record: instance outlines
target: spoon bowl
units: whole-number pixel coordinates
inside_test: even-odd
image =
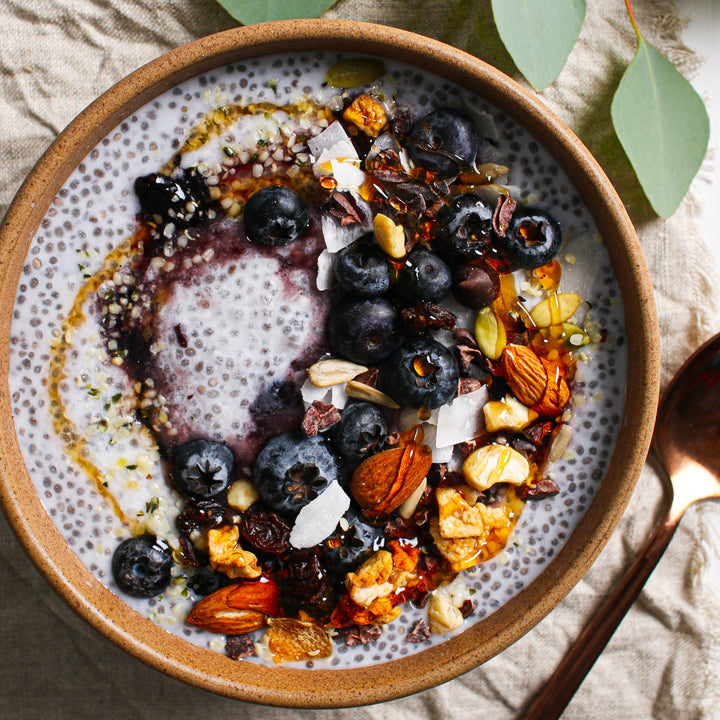
[[[678,521],[687,508],[693,503],[700,500],[720,497],[720,335],[716,335],[699,348],[682,366],[665,392],[659,410],[651,448],[671,480],[672,491],[672,503],[669,512]]]
[[[667,487],[665,511],[657,527],[624,577],[604,602],[524,715],[523,720],[555,720],[559,718],[637,597],[669,544],[686,510],[696,501],[720,498],[720,334],[716,334],[695,351],[677,372],[660,401],[651,447],[663,472],[661,476]]]

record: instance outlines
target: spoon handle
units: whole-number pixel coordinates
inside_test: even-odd
[[[523,720],[555,720],[559,718],[637,597],[666,549],[678,525],[679,518],[668,513],[646,543],[641,552],[621,581],[598,609],[593,619],[577,639],[564,659],[547,682],[543,690],[532,703],[523,716]]]

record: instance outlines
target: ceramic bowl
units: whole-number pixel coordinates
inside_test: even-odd
[[[658,333],[652,291],[635,232],[622,203],[601,168],[574,134],[529,91],[478,59],[434,40],[384,26],[336,21],[287,21],[240,28],[196,41],[163,56],[128,76],[85,110],[55,141],[24,182],[3,223],[0,264],[2,275],[1,497],[14,530],[36,564],[66,601],[106,637],[156,669],[211,691],[262,704],[304,707],[342,707],[379,702],[433,687],[481,664],[510,645],[553,609],[592,564],[624,511],[649,446],[658,390]],[[233,101],[259,87],[271,87],[261,68],[274,67],[282,85],[303,86],[303,73],[333,58],[359,55],[381,58],[394,69],[398,86],[418,86],[418,95],[471,96],[497,120],[501,150],[506,154],[522,199],[540,198],[558,208],[571,230],[573,248],[563,252],[570,276],[584,262],[586,274],[575,275],[583,296],[592,300],[597,320],[609,333],[583,383],[584,406],[576,407],[577,425],[570,450],[555,470],[562,493],[523,512],[514,546],[472,575],[479,611],[460,631],[412,646],[403,640],[407,628],[389,629],[380,645],[339,650],[331,661],[288,665],[232,659],[179,624],[158,623],[162,602],[134,604],[115,590],[106,566],[116,530],[101,497],[51,440],[54,430],[62,434],[63,417],[52,418],[47,393],[53,380],[48,358],[77,289],[67,294],[79,265],[90,265],[132,225],[131,178],[158,166],[199,107],[207,107],[214,92]]]

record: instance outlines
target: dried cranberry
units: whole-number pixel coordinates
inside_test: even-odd
[[[296,595],[304,601],[310,604],[319,604],[327,599],[328,589],[327,573],[321,563],[318,554],[313,550],[293,553],[288,563],[289,578]]]
[[[272,554],[280,554],[290,549],[289,537],[291,528],[276,513],[265,509],[255,504],[242,514],[239,529],[241,537],[256,550]]]

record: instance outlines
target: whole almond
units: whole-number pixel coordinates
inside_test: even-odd
[[[350,485],[351,493],[360,506],[373,516],[391,512],[401,506],[415,491],[427,474],[432,464],[432,452],[428,446],[410,443],[402,447],[394,447],[371,456],[362,462],[353,473]]]
[[[263,627],[267,624],[267,617],[278,613],[279,590],[273,581],[259,581],[229,585],[220,589],[202,599],[191,608],[186,620],[190,624],[210,632],[232,635],[242,635]]]
[[[532,406],[540,400],[545,393],[548,383],[548,374],[544,364],[531,348],[526,346],[514,344],[510,344],[505,347],[501,359],[501,369],[515,397],[526,406]]]
[[[559,366],[544,359],[542,360],[547,376],[547,384],[544,392],[540,399],[534,404],[533,409],[541,415],[549,417],[555,417],[561,413],[568,402],[570,397],[570,391],[567,383],[564,377],[564,372]]]

